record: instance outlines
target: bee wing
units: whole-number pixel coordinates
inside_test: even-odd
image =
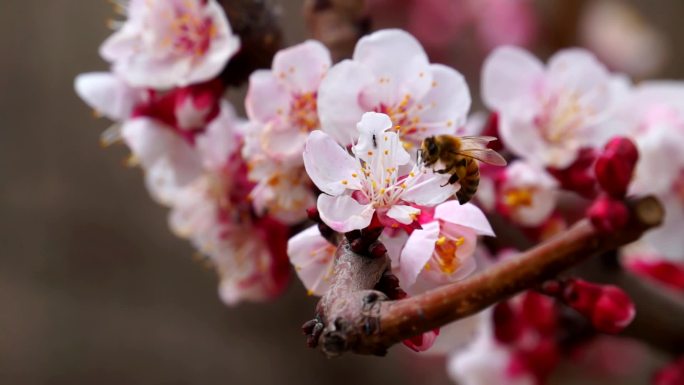
[[[473,158],[485,163],[497,166],[504,166],[508,163],[506,161],[500,154],[493,150],[488,148],[479,148],[475,149],[471,149],[463,150],[459,152],[460,155]]]
[[[461,147],[462,151],[473,149],[481,149],[486,148],[488,143],[499,139],[495,137],[489,136],[464,136],[462,137],[458,137],[461,143]]]

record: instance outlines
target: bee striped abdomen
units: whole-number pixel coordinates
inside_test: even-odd
[[[465,163],[465,176],[459,180],[461,187],[457,192],[456,195],[460,204],[464,204],[470,201],[477,191],[480,179],[479,166],[477,161],[471,158],[467,158]]]

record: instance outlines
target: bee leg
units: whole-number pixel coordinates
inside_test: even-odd
[[[438,170],[434,170],[436,173],[441,174],[445,174],[449,172],[450,170],[445,168],[445,169]]]
[[[459,180],[459,176],[456,174],[452,174],[448,181],[440,187],[444,187],[450,184],[454,184],[455,183]]]

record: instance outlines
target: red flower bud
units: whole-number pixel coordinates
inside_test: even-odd
[[[635,315],[635,308],[633,303],[627,294],[618,287],[611,285],[600,285],[581,280],[570,280],[566,284],[562,299],[565,303],[589,319],[592,323],[595,329],[601,332],[614,334],[621,331],[630,324]]]
[[[612,232],[624,228],[627,222],[629,215],[627,208],[623,202],[613,199],[607,196],[601,196],[590,206],[587,212],[588,217],[596,229],[602,232]]]
[[[598,158],[596,162],[595,169],[596,178],[601,188],[613,198],[619,199],[624,197],[632,177],[638,158],[638,151],[635,144],[629,139],[622,137],[616,137],[609,142],[605,147],[603,152]]]
[[[495,306],[493,310],[494,334],[497,340],[505,344],[513,344],[520,336],[522,332],[522,327],[514,310],[511,306],[508,301],[502,301]]]
[[[636,313],[634,304],[631,299],[626,293],[616,286],[609,285],[604,287],[601,295],[596,303],[591,320],[593,325],[597,330],[605,333],[616,334],[620,332],[630,324],[634,318]]]
[[[403,341],[403,344],[408,347],[412,350],[416,352],[423,352],[427,350],[432,347],[436,339],[439,334],[440,330],[439,328],[433,330],[411,338]]]
[[[684,384],[684,357],[682,357],[677,360],[671,363],[657,372],[653,379],[653,385],[680,385]]]

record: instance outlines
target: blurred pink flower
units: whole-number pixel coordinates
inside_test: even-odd
[[[538,23],[533,2],[528,0],[374,0],[370,2],[370,11],[374,18],[382,20],[391,18],[394,25],[399,21],[403,22],[408,30],[418,38],[432,54],[438,54],[469,34],[471,29],[485,52],[500,45],[509,45],[527,46],[535,41],[538,31]]]
[[[499,131],[506,148],[522,158],[544,166],[559,168],[570,166],[577,157],[581,148],[601,145],[595,130],[597,125],[607,119],[612,109],[623,94],[622,83],[614,79],[602,64],[588,51],[573,49],[560,51],[551,58],[547,67],[529,53],[519,48],[507,46],[496,49],[486,60],[483,70],[482,91],[485,104],[499,115]]]
[[[121,23],[120,28],[101,45],[100,52],[103,58],[113,64],[113,71],[133,86],[164,89],[203,82],[215,77],[222,71],[228,61],[237,51],[240,45],[239,38],[233,34],[225,14],[223,10],[216,0],[166,0],[162,1],[132,0],[124,6],[127,19]]]
[[[557,181],[543,169],[525,161],[516,160],[502,171],[497,181],[497,210],[505,215],[513,221],[527,227],[534,227],[542,225],[552,214],[556,206],[559,189]]]

